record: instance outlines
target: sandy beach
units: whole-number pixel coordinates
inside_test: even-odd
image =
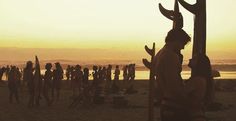
[[[148,117],[148,81],[143,80],[135,81],[135,87],[138,91],[138,93],[130,95],[125,95],[125,97],[128,101],[128,105],[124,107],[119,108],[115,108],[110,100],[106,99],[106,103],[97,105],[96,104],[92,104],[88,106],[79,105],[76,107],[71,109],[67,108],[72,101],[70,97],[72,93],[69,89],[63,89],[61,99],[50,107],[47,106],[44,99],[41,100],[41,104],[39,107],[29,108],[27,107],[28,95],[26,90],[20,91],[20,105],[15,102],[13,104],[9,104],[8,99],[8,89],[6,85],[2,84],[0,88],[0,121],[147,121]],[[236,121],[236,89],[235,91],[236,80],[217,80],[218,86],[220,86],[219,91],[216,91],[216,101],[222,105],[220,110],[207,112],[207,119],[210,121]],[[157,106],[155,109],[155,121],[160,121],[159,114],[159,109]],[[226,87],[230,86],[234,89],[231,90]],[[108,96],[107,98],[111,98],[113,96]]]

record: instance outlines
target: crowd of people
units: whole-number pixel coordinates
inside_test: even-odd
[[[9,66],[0,68],[0,79],[2,80],[3,75],[5,74],[9,89],[9,102],[12,103],[13,101],[13,97],[15,97],[16,102],[20,104],[19,95],[19,89],[27,87],[29,98],[28,102],[28,106],[31,107],[40,105],[40,99],[44,98],[48,106],[52,105],[54,101],[55,102],[59,100],[60,96],[61,88],[67,86],[71,90],[72,94],[71,98],[75,98],[80,95],[84,95],[89,96],[92,101],[96,96],[100,96],[102,92],[108,94],[114,93],[118,93],[122,91],[126,93],[130,93],[133,89],[133,87],[135,76],[135,64],[123,65],[123,81],[121,82],[119,77],[121,72],[119,66],[120,65],[116,65],[113,73],[114,77],[112,77],[112,65],[109,64],[107,67],[103,66],[98,66],[94,65],[92,68],[92,73],[89,72],[89,68],[85,67],[83,68],[79,65],[71,66],[73,65],[68,65],[64,72],[60,63],[56,61],[54,68],[52,63],[45,63],[45,73],[41,75],[39,64],[34,66],[32,61],[28,61],[23,69],[19,69],[19,68],[15,66]],[[65,83],[61,82],[64,81]]]
[[[205,121],[205,110],[206,106],[213,102],[214,94],[214,89],[212,73],[210,61],[205,53],[196,53],[190,61],[189,66],[192,70],[192,76],[186,81],[184,81],[181,76],[183,57],[181,50],[185,48],[185,45],[190,42],[190,36],[182,29],[173,29],[169,31],[165,40],[165,44],[156,55],[153,60],[156,85],[156,91],[157,99],[160,103],[160,115],[162,121]],[[46,71],[44,75],[41,76],[38,66],[33,67],[33,62],[28,61],[25,68],[22,71],[15,66],[1,68],[0,73],[0,80],[4,72],[6,73],[10,94],[9,99],[11,104],[13,95],[19,104],[18,87],[22,78],[27,84],[29,92],[29,100],[28,104],[30,108],[35,105],[39,105],[40,95],[42,93],[46,100],[48,105],[51,105],[54,101],[54,90],[56,93],[56,101],[58,101],[60,96],[60,91],[64,73],[60,63],[55,63],[55,69],[52,70],[52,63],[47,63],[45,67]],[[97,66],[93,66],[93,70],[92,75],[93,79],[90,84],[89,79],[90,74],[88,68],[83,68],[79,65],[71,66],[69,65],[66,70],[66,74],[67,82],[69,82],[72,91],[72,95],[78,99],[87,99],[85,100],[95,99],[105,91],[108,93],[118,93],[122,88],[119,83],[120,71],[119,65],[116,65],[114,71],[114,78],[112,81],[112,65],[108,65],[108,67]],[[127,93],[132,92],[135,75],[135,64],[130,64],[123,67],[123,83],[128,85],[125,89]],[[49,96],[50,90],[51,92],[51,96]]]

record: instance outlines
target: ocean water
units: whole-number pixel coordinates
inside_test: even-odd
[[[236,79],[236,71],[220,71],[220,77],[215,77],[215,79]],[[149,74],[150,72],[146,70],[136,70],[135,73],[135,79],[149,79]],[[190,77],[191,73],[190,71],[182,71],[181,75],[183,79],[188,79]],[[123,71],[120,71],[120,74],[119,79],[123,79]],[[92,70],[90,70],[90,74],[89,79],[93,79],[92,74]],[[112,70],[112,80],[114,77],[114,70]],[[45,71],[43,69],[42,73],[43,75]],[[64,74],[64,79],[66,79],[66,77]]]
[[[222,76],[218,77],[215,77],[215,79],[236,79],[236,71],[220,71],[220,75]],[[149,79],[149,73],[151,72],[147,71],[136,71],[136,79]],[[182,78],[184,79],[188,79],[190,77],[191,73],[190,71],[183,71],[181,74]]]

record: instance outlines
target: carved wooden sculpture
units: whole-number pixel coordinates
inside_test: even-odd
[[[143,64],[150,70],[149,81],[149,108],[148,121],[153,121],[154,117],[154,101],[153,103],[154,99],[154,82],[155,78],[154,71],[154,64],[153,60],[155,55],[155,43],[153,43],[153,45],[152,49],[148,48],[146,44],[145,47],[145,49],[147,53],[151,56],[151,61],[150,63],[147,59],[143,59]]]
[[[41,95],[42,82],[41,73],[39,61],[37,56],[35,56],[35,67],[34,80],[35,86],[34,84],[35,88],[35,100],[37,107],[39,104],[39,103]]]
[[[180,12],[179,11],[178,2],[186,9],[195,15],[194,26],[194,34],[193,45],[192,56],[196,55],[200,53],[206,54],[206,0],[197,0],[195,4],[191,5],[192,4],[189,4],[183,0],[175,0],[175,6],[174,11],[168,10],[161,6],[163,5],[159,4],[159,8],[162,14],[166,17],[172,20],[173,20],[173,29],[180,28],[184,27],[183,26],[183,18]],[[194,72],[195,72],[193,68],[192,72],[192,76]]]
[[[193,5],[188,4],[188,3],[183,0],[178,0],[181,5],[186,9],[195,15],[194,24],[194,35],[193,44],[192,57],[200,53],[205,54],[206,54],[206,0],[197,0],[195,4]],[[195,71],[195,69],[192,69],[191,74],[192,75],[194,75]]]
[[[159,9],[162,14],[169,19],[173,21],[173,29],[181,29],[183,26],[183,19],[182,15],[179,11],[178,1],[176,0],[175,1],[174,10],[168,10],[164,8],[160,3],[159,5]]]
[[[193,5],[188,4],[188,3],[183,0],[178,0],[181,5],[186,9],[195,15],[194,24],[194,32],[193,47],[192,56],[194,56],[196,54],[201,53],[205,54],[206,52],[206,0],[196,0],[196,3]]]

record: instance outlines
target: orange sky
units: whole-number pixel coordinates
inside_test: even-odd
[[[0,48],[10,48],[14,47],[19,48],[60,48],[63,57],[55,56],[57,53],[47,56],[47,50],[40,53],[45,58],[50,57],[53,59],[67,58],[77,57],[75,53],[70,55],[68,48],[86,49],[90,49],[89,53],[83,52],[84,54],[91,55],[93,49],[104,49],[111,52],[107,54],[108,58],[119,58],[135,60],[146,55],[143,48],[144,44],[152,45],[152,41],[157,43],[157,49],[164,45],[164,39],[168,31],[172,27],[172,23],[159,13],[158,4],[160,1],[167,9],[172,9],[174,2],[170,0],[101,0],[97,1],[87,0],[7,0],[0,0],[0,12],[1,16],[0,23]],[[236,10],[235,6],[236,2],[235,0],[229,0],[222,2],[211,0],[207,0],[207,51],[209,56],[215,59],[236,59],[235,53],[236,53],[235,43],[236,25],[236,16],[231,13]],[[193,33],[193,15],[181,7],[181,11],[184,17],[184,28],[192,37]],[[39,52],[35,51],[35,53],[28,53],[23,49],[18,49],[19,53],[19,57],[30,57]],[[191,44],[182,52],[186,55],[185,59],[190,58],[192,45]],[[7,55],[0,57],[1,60],[7,59]],[[191,3],[195,3],[195,0],[185,0]],[[99,51],[101,55],[106,55],[104,51]],[[8,59],[14,55],[14,53],[12,53]]]

